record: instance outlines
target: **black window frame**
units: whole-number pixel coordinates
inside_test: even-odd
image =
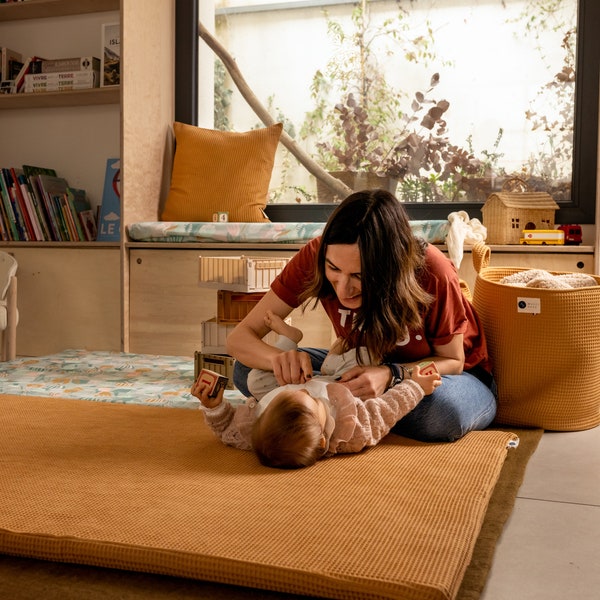
[[[596,211],[599,107],[600,61],[600,0],[579,0],[577,22],[578,37],[576,63],[575,110],[571,201],[560,202],[556,217],[556,223],[594,224]],[[198,15],[197,0],[176,0],[175,99],[175,119],[181,122],[197,125],[198,79]],[[446,219],[450,210],[465,210],[471,218],[481,218],[481,203],[463,202],[459,203],[405,203],[410,218],[419,220]],[[325,221],[333,206],[308,203],[304,204],[269,204],[270,219],[281,221]]]

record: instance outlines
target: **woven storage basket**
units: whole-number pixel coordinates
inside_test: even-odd
[[[473,303],[481,319],[494,369],[498,390],[498,411],[495,422],[505,425],[536,427],[558,431],[573,431],[589,429],[600,424],[600,285],[583,288],[562,290],[515,287],[498,283],[502,278],[525,269],[508,267],[489,267],[490,249],[481,243],[473,247],[473,261],[477,275],[474,288]],[[539,307],[539,313],[523,312],[523,301],[530,307]],[[600,277],[594,276],[599,285]]]

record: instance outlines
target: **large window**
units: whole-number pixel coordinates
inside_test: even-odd
[[[251,0],[224,3],[215,0],[211,29],[233,57],[254,93],[304,150],[330,171],[376,171],[396,179],[396,194],[414,218],[443,218],[453,210],[466,210],[475,218],[490,191],[500,189],[507,179],[518,176],[532,189],[549,192],[560,205],[558,222],[594,223],[595,215],[597,148],[600,3],[594,0],[403,0],[257,3]],[[260,126],[259,120],[216,60],[214,97],[201,94],[198,109],[204,126],[208,112],[215,117],[212,126],[240,131]],[[281,146],[271,184],[271,202],[313,204],[317,202],[316,180]],[[193,80],[177,89],[178,98],[196,97]]]

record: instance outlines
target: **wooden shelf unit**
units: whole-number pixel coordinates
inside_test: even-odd
[[[63,16],[120,10],[120,0],[28,0],[24,2],[6,3],[0,5],[0,22],[44,18],[55,18]]]
[[[121,349],[122,314],[121,259],[121,243],[93,242],[46,242],[2,241],[0,250],[10,253],[17,258],[19,287],[18,298],[20,318],[17,334],[17,354],[21,356],[49,354],[72,347],[117,351]],[[97,108],[107,104],[118,107],[121,101],[121,86],[57,92],[0,95],[0,117],[4,118],[2,163],[8,163],[13,155],[17,165],[26,162],[31,146],[31,164],[54,166],[55,153],[60,152],[69,162],[75,156],[79,160],[90,151],[88,165],[98,163],[100,186],[107,152],[117,139],[120,147],[120,129],[120,110]],[[64,27],[83,25],[93,29],[100,18],[92,14],[121,10],[121,0],[31,0],[24,2],[0,4],[0,25],[7,34],[12,30],[10,23],[20,24],[21,30],[36,32],[35,45],[52,47],[52,33],[39,37],[40,31],[53,32],[64,17],[71,19]],[[35,136],[39,128],[56,132],[56,118],[67,130],[71,123],[65,108],[76,107],[78,117],[73,123],[83,125],[84,133],[74,137],[59,137],[56,143],[39,144]],[[109,134],[103,143],[98,144],[98,128],[106,130],[109,123],[115,137]],[[19,51],[18,34],[12,33],[12,43],[3,39],[3,44]],[[91,50],[81,50],[73,43],[73,56],[86,54]],[[31,38],[23,39],[23,48],[32,49]],[[98,29],[98,46],[94,54],[99,56],[101,36]],[[94,187],[98,201],[103,189]],[[77,139],[78,144],[69,143],[70,139]],[[20,109],[33,109],[26,113]]]
[[[114,87],[84,89],[80,90],[68,90],[57,92],[45,92],[10,94],[4,94],[0,95],[0,110],[36,108],[46,108],[76,106],[84,106],[108,104],[118,104],[120,101],[120,86],[112,86]]]

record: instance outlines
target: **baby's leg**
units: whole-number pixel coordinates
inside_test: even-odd
[[[273,331],[290,339],[297,344],[302,340],[303,333],[300,329],[288,324],[280,317],[269,310],[266,314],[264,320],[266,325]]]

